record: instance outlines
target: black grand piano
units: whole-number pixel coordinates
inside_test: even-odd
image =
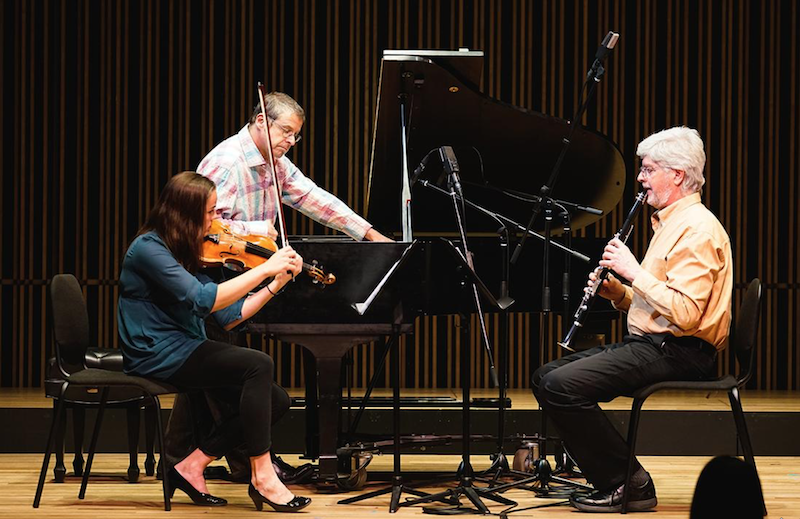
[[[453,285],[454,271],[439,237],[456,237],[456,226],[451,204],[438,192],[413,186],[411,218],[416,251],[395,274],[362,316],[353,306],[364,301],[411,244],[401,241],[402,180],[434,148],[451,145],[459,159],[465,198],[519,222],[526,222],[532,207],[519,193],[535,193],[546,180],[569,129],[569,122],[510,105],[484,95],[478,87],[483,69],[483,52],[470,51],[384,51],[373,140],[366,217],[376,228],[399,239],[397,243],[368,243],[326,237],[293,239],[292,244],[304,258],[317,260],[338,277],[336,283],[321,290],[308,279],[300,278],[282,295],[280,305],[268,305],[248,324],[249,332],[270,334],[283,341],[303,345],[314,362],[306,362],[307,374],[312,367],[317,377],[306,376],[307,455],[319,458],[319,482],[337,481],[341,399],[340,375],[343,356],[355,345],[376,341],[387,335],[409,333],[417,316],[458,313],[458,296],[447,288]],[[616,146],[599,133],[577,128],[553,196],[563,193],[572,202],[609,212],[620,201],[625,183],[625,165]],[[468,211],[469,246],[475,257],[475,268],[493,294],[499,293],[503,258],[499,246],[497,221],[477,212]],[[532,235],[511,276],[511,295],[516,301],[512,311],[539,311],[541,284],[538,275],[543,245],[540,233]],[[573,215],[572,227],[577,230],[594,222],[599,216],[579,212]],[[587,264],[582,268],[572,289],[577,302],[586,272],[594,267]],[[435,185],[439,169],[432,164],[422,176]],[[595,244],[572,243],[578,248],[596,255],[600,248]],[[555,252],[551,261],[560,262],[564,253]],[[553,291],[560,291],[560,281],[553,280]]]

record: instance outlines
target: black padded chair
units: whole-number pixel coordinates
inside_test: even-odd
[[[138,451],[141,409],[145,410],[146,451],[145,472],[148,476],[154,475],[155,469],[154,445],[155,425],[154,408],[150,405],[145,406],[144,398],[139,390],[129,388],[116,388],[109,393],[108,407],[124,408],[127,414],[129,459],[127,478],[129,482],[137,482],[140,474],[138,463]],[[65,408],[71,410],[72,416],[74,452],[73,467],[75,476],[82,476],[84,463],[83,449],[85,410],[99,407],[100,395],[96,388],[84,387],[73,387],[64,398]],[[105,348],[88,348],[84,360],[84,366],[93,368],[122,371],[122,355],[120,350]],[[45,395],[53,400],[53,408],[54,414],[57,406],[61,387],[68,372],[54,356],[48,360],[48,377],[45,382]],[[55,483],[61,483],[65,480],[66,470],[64,463],[64,441],[66,425],[66,412],[63,412],[56,426],[54,451],[56,456],[54,471]],[[81,323],[80,339],[88,344],[89,338],[88,315],[84,327]]]
[[[84,498],[104,413],[111,391],[132,390],[136,398],[142,399],[143,405],[152,405],[156,426],[156,437],[159,452],[163,452],[163,431],[159,395],[178,393],[178,389],[168,384],[156,380],[126,375],[122,372],[91,367],[87,363],[88,315],[80,286],[76,278],[69,274],[61,274],[54,277],[50,285],[50,299],[56,362],[64,377],[56,398],[56,407],[51,425],[33,506],[37,509],[40,502],[50,458],[56,429],[60,422],[63,410],[75,389],[97,388],[100,394],[97,416],[78,497]],[[161,465],[165,511],[171,510],[169,478],[163,477],[171,468],[163,457]]]
[[[624,488],[629,489],[634,465],[637,433],[641,410],[646,398],[660,390],[690,390],[706,392],[724,391],[728,394],[736,427],[738,440],[741,445],[745,461],[756,468],[752,446],[740,400],[739,391],[750,379],[752,375],[760,316],[761,298],[762,291],[760,279],[754,279],[750,283],[738,313],[735,317],[735,325],[732,337],[732,345],[740,366],[739,375],[735,377],[729,374],[717,379],[705,381],[666,381],[647,386],[634,393],[628,434],[629,454],[629,464]],[[623,495],[622,513],[627,513],[628,491]],[[764,504],[764,516],[767,508]]]

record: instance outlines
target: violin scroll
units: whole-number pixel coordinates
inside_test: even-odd
[[[314,283],[321,283],[323,287],[335,283],[336,279],[335,275],[331,273],[325,273],[321,268],[317,266],[317,261],[312,259],[312,264],[307,272],[308,275],[312,277]]]

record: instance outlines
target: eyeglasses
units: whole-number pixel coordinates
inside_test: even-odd
[[[655,172],[663,168],[657,167],[655,168],[647,166],[641,166],[639,170],[639,172],[642,176],[646,178],[650,178]]]
[[[300,141],[302,137],[298,133],[294,132],[291,128],[284,125],[280,124],[274,119],[270,118],[270,122],[279,128],[283,134],[284,138],[293,138],[295,145]]]

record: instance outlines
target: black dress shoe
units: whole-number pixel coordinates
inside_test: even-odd
[[[623,492],[625,487],[624,483],[614,489],[606,491],[598,491],[586,496],[574,497],[570,499],[570,504],[582,512],[597,512],[618,513],[622,511]],[[630,495],[628,501],[628,511],[645,511],[653,508],[657,505],[656,493],[652,480],[648,477],[647,481],[641,485],[631,484]]]
[[[182,490],[191,499],[194,504],[204,506],[223,506],[227,504],[227,500],[212,495],[200,492],[195,488],[173,467],[168,474],[170,485],[170,497],[172,497],[176,488]]]
[[[274,469],[280,480],[286,484],[301,484],[310,481],[314,471],[313,465],[309,463],[304,464],[296,468],[285,462],[278,456],[271,454],[271,458]]]
[[[264,503],[268,504],[274,510],[278,512],[298,512],[307,506],[311,503],[311,499],[306,497],[296,496],[286,504],[277,504],[264,497],[252,484],[250,484],[248,490],[249,495],[258,511],[261,511]]]

